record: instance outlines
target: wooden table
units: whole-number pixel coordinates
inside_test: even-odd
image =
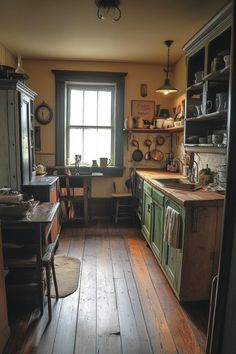
[[[70,201],[72,202],[81,199],[83,199],[84,212],[84,221],[86,225],[88,222],[89,217],[88,208],[88,200],[91,195],[91,179],[95,177],[101,177],[104,175],[100,173],[93,173],[89,175],[59,175],[60,185],[60,190],[64,189],[65,191],[65,195],[63,195],[60,191],[60,199],[66,201]],[[77,189],[82,189],[82,194],[77,195],[76,190]]]
[[[42,259],[47,242],[51,242],[51,235],[50,237],[51,228],[59,206],[58,202],[56,203],[47,202],[36,205],[25,217],[18,219],[8,219],[2,220],[2,231],[3,243],[21,243],[20,237],[16,237],[16,233],[23,230],[22,236],[24,232],[30,234],[30,242],[32,242],[36,248],[36,264],[37,282],[39,289],[38,293],[39,297],[39,302],[41,313],[43,313],[44,295],[43,277],[43,272]],[[5,260],[7,265],[7,260],[5,256]],[[11,264],[11,261],[8,262]],[[23,239],[22,243],[24,243]]]

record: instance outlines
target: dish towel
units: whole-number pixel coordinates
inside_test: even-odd
[[[180,248],[180,214],[174,209],[169,206],[168,206],[166,210],[165,216],[164,229],[164,241],[168,243],[171,246],[175,248]]]

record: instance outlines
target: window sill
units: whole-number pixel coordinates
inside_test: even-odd
[[[122,167],[112,166],[109,166],[105,167],[91,167],[91,172],[94,173],[102,173],[103,175],[103,177],[122,177],[123,175],[123,169]],[[83,169],[83,166],[80,167],[81,175],[83,175],[83,171],[85,173],[89,166],[84,168]],[[68,167],[71,171],[73,175],[74,173],[74,166],[69,166]]]

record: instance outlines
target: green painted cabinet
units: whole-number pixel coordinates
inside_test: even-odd
[[[136,202],[136,213],[140,221],[142,222],[142,218],[143,200],[143,186],[144,182],[142,178],[137,175],[135,176],[134,191]]]
[[[181,273],[182,265],[183,250],[183,246],[184,238],[183,240],[184,230],[184,209],[179,205],[170,199],[166,197],[165,200],[165,212],[168,206],[169,206],[175,210],[180,214],[180,248],[175,248],[171,246],[164,240],[163,241],[162,264],[164,270],[171,284],[178,293],[180,288]],[[164,219],[163,222],[164,224]]]
[[[202,202],[196,202],[186,205],[181,205],[169,196],[163,193],[157,188],[151,186],[148,182],[144,181],[143,186],[142,232],[175,294],[178,299],[183,302],[190,301],[208,300],[210,296],[211,283],[213,278],[217,273],[219,257],[223,211],[223,202],[218,202],[214,203],[206,201]],[[164,240],[164,227],[166,212],[168,206],[176,210],[180,215],[180,236],[179,248],[174,248]]]
[[[148,183],[144,181],[143,188],[143,206],[142,225],[142,231],[143,235],[148,242],[149,243],[150,243],[151,227],[151,222],[152,202],[152,188]]]
[[[151,247],[160,264],[162,260],[163,236],[163,231],[164,227],[163,223],[164,217],[164,196],[162,193],[155,189],[153,189],[152,194],[152,224],[151,243]]]

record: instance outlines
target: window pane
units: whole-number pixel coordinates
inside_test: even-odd
[[[87,126],[93,126],[97,125],[97,91],[85,91],[84,94],[84,125]]]
[[[98,125],[103,126],[110,126],[111,124],[111,92],[105,91],[99,91],[98,94]]]
[[[74,164],[75,160],[75,154],[82,154],[82,129],[73,129],[73,128],[69,130],[69,146],[68,163],[70,164]],[[83,160],[83,155],[82,158]]]
[[[102,157],[106,157],[110,159],[111,157],[111,130],[109,129],[99,129],[98,132],[98,154],[97,158]]]
[[[82,161],[86,163],[92,164],[92,160],[96,159],[99,163],[99,158],[102,157],[106,157],[111,158],[111,130],[109,129],[85,129],[84,132],[84,156],[82,156]]]
[[[71,92],[70,114],[70,125],[82,125],[83,123],[83,91],[81,90],[76,90],[72,89]]]
[[[82,158],[83,162],[91,164],[93,159],[97,159],[97,129],[85,129],[84,132],[84,155]]]

